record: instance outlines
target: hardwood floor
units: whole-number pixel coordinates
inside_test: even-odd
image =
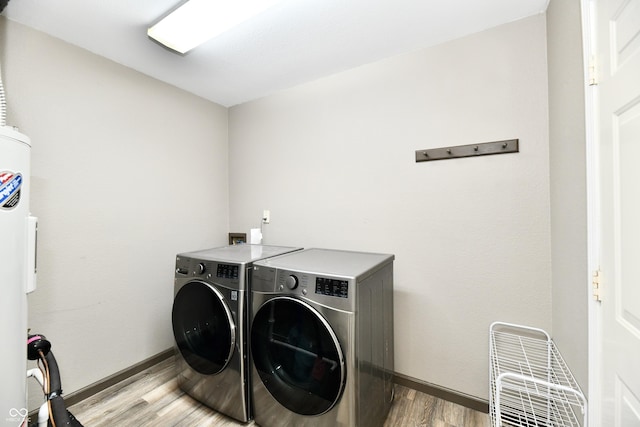
[[[104,390],[68,408],[73,415],[86,427],[126,426],[183,427],[205,427],[210,426],[221,427],[258,426],[253,422],[244,424],[216,412],[194,400],[179,389],[175,377],[173,356],[160,363]],[[396,384],[394,402],[384,427],[416,427],[420,426],[443,427],[489,427],[488,415],[428,395]]]

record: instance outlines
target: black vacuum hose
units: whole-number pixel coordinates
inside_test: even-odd
[[[59,367],[56,360],[51,351],[49,351],[45,356],[48,366],[50,379],[49,394],[47,397],[49,398],[62,395],[62,390]]]
[[[50,407],[50,419],[48,425],[52,426],[51,419],[55,422],[55,427],[82,427],[82,425],[66,408],[65,402],[62,397],[62,388],[59,368],[56,360],[53,354],[50,350],[51,344],[44,335],[29,335],[27,343],[27,356],[29,360],[43,360],[46,371],[46,375],[49,383],[48,392],[45,396],[49,403]]]
[[[55,422],[56,427],[70,427],[75,425],[71,423],[71,419],[67,410],[63,398],[58,395],[50,399],[51,411],[51,417]]]
[[[45,358],[49,376],[49,394],[46,396],[50,403],[50,408],[51,412],[50,416],[55,422],[55,427],[68,427],[72,426],[71,420],[62,396],[62,390],[59,367],[53,354],[50,350],[44,357]]]

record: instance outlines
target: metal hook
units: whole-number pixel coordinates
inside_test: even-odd
[[[476,157],[484,155],[495,154],[513,153],[519,151],[519,143],[518,139],[514,139],[475,144],[444,147],[439,148],[418,150],[415,152],[416,158],[416,162],[420,162],[445,159],[450,159],[464,157]]]

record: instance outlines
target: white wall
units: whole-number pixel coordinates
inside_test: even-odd
[[[271,209],[271,224],[264,226],[264,243],[395,253],[395,348],[396,372],[474,396],[488,399],[488,326],[495,319],[551,328],[551,305],[548,120],[545,15],[539,15],[428,49],[374,63],[229,109],[230,176],[230,230],[244,231],[257,226],[263,209]],[[520,139],[520,153],[415,164],[414,150],[507,139]]]
[[[584,83],[580,0],[563,1],[552,0],[547,11],[547,23],[549,78],[551,210],[552,262],[553,288],[552,296],[553,306],[553,333],[554,339],[585,393],[588,389],[588,304],[590,281],[587,262],[587,234],[586,161]]]
[[[8,103],[8,123],[18,127],[32,139],[32,212],[39,217],[38,290],[29,296],[29,327],[50,339],[62,373],[63,390],[68,394],[171,347],[173,341],[170,318],[173,295],[173,264],[177,252],[226,244],[228,223],[228,188],[227,109],[150,78],[129,69],[3,18],[0,18],[0,56]],[[41,402],[41,393],[31,386],[31,408]]]

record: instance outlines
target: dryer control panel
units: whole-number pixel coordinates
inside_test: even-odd
[[[335,308],[350,311],[355,310],[354,303],[355,285],[354,281],[346,277],[338,277],[322,276],[305,272],[280,269],[258,265],[254,267],[251,286],[253,292],[266,293],[274,293],[299,297]]]
[[[349,284],[347,280],[320,277],[316,277],[315,286],[315,293],[318,294],[342,298],[348,298],[348,292]]]

